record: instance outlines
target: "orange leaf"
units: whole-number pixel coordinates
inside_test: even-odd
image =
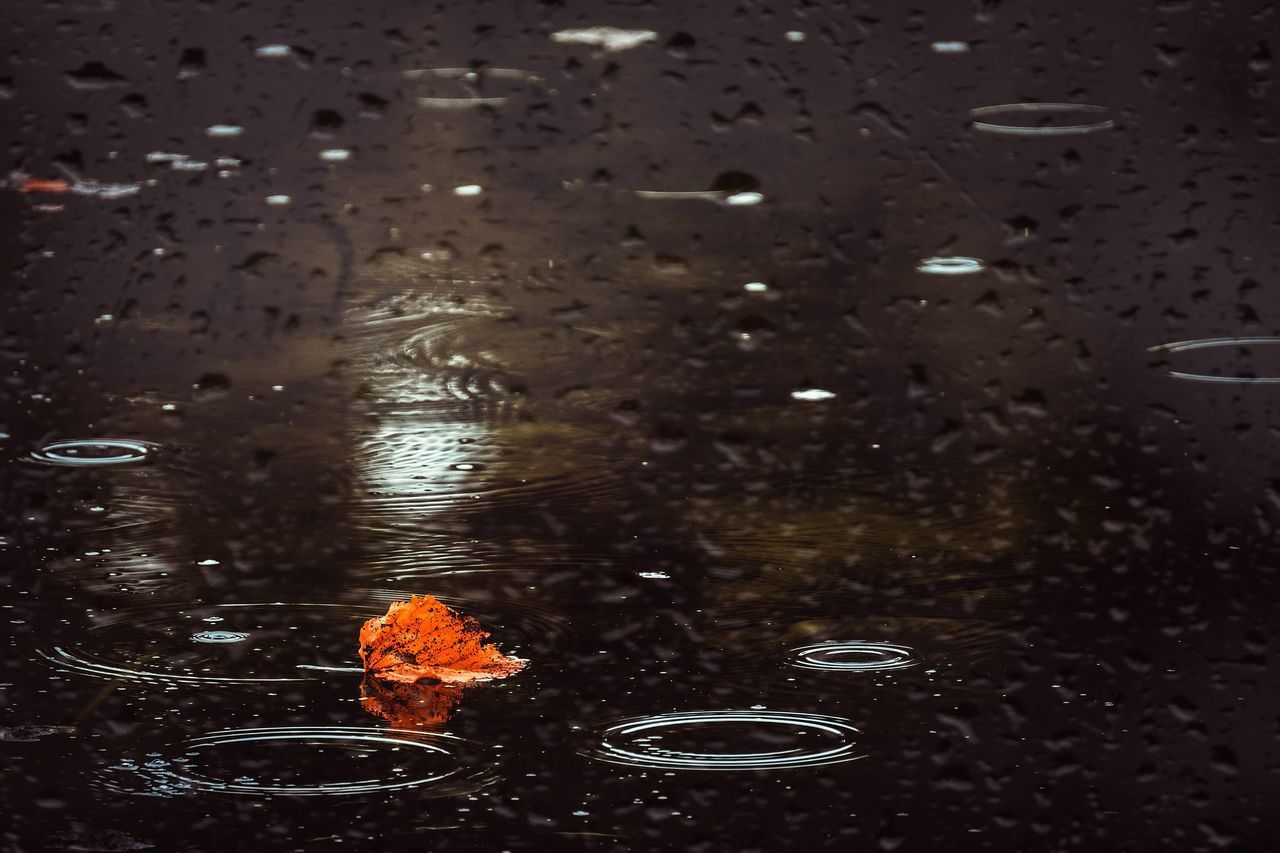
[[[501,653],[494,645],[483,642],[489,635],[474,618],[456,612],[430,595],[393,603],[385,616],[373,618],[364,623],[360,632],[360,654],[366,672],[380,679],[410,683],[425,679],[452,684],[465,684],[510,676],[524,668],[527,661]]]
[[[42,192],[61,193],[68,192],[71,188],[70,183],[64,180],[52,179],[44,179],[26,178],[19,187],[20,191],[25,193],[36,192]]]
[[[366,677],[361,685],[361,699],[364,708],[371,713],[383,717],[395,728],[408,729],[419,727],[432,731],[440,731],[445,726],[466,691],[466,687],[426,683],[411,684]]]

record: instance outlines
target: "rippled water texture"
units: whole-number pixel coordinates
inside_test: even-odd
[[[1280,361],[1275,10],[1260,2],[617,3],[451,4],[73,0],[7,0],[0,42],[2,285],[0,304],[0,848],[7,850],[858,851],[1265,852],[1276,848],[1276,613],[1280,600]],[[431,596],[469,618],[520,671],[477,682],[444,659],[414,669],[457,680],[392,681],[362,670],[360,627],[414,596]]]

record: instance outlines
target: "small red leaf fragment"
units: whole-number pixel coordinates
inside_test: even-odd
[[[71,184],[67,181],[56,179],[47,179],[25,178],[18,189],[24,193],[38,192],[61,193],[70,192]]]
[[[368,620],[360,630],[360,655],[367,674],[383,680],[411,683],[424,679],[451,684],[466,684],[510,676],[523,669],[527,661],[503,654],[497,647],[484,641],[489,635],[474,618],[461,614],[429,595],[391,604],[386,615]]]

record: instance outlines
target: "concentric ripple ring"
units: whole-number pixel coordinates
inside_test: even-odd
[[[819,766],[850,761],[865,757],[856,751],[859,730],[844,719],[822,715],[762,710],[708,710],[668,713],[620,721],[603,729],[599,745],[587,753],[589,757],[615,764],[656,769],[729,771],[738,770],[769,770]],[[685,728],[713,728],[721,726],[746,727],[777,742],[778,737],[789,735],[795,738],[796,744],[766,751],[690,751],[661,745],[663,738]]]
[[[1147,352],[1161,352],[1178,353],[1190,351],[1238,346],[1272,346],[1280,344],[1280,336],[1268,336],[1266,337],[1234,337],[1192,340],[1176,342],[1149,347]],[[1226,376],[1180,371],[1169,371],[1168,375],[1173,378],[1192,381],[1243,384],[1280,384],[1280,376],[1262,376],[1258,377],[1236,376]]]
[[[155,452],[157,446],[147,442],[129,439],[70,439],[55,441],[32,453],[30,460],[46,464],[76,467],[105,466],[144,462]]]
[[[956,256],[954,257],[932,257],[921,260],[917,266],[917,271],[924,273],[944,275],[956,275],[971,274],[983,271],[986,266],[981,260],[969,257]]]
[[[1112,119],[1105,119],[1085,123],[1061,125],[1022,125],[980,120],[989,117],[1013,114],[1066,114],[1075,113],[1096,115],[1108,113],[1106,108],[1098,105],[1069,103],[1011,103],[973,108],[969,110],[974,129],[991,133],[1026,136],[1054,136],[1086,134],[1111,129],[1116,125]]]
[[[883,642],[829,641],[795,648],[791,650],[792,658],[789,662],[792,666],[807,669],[845,671],[879,671],[909,668],[917,664],[909,647]]]
[[[104,781],[112,789],[136,794],[161,797],[208,793],[259,796],[319,796],[354,795],[424,787],[429,795],[453,795],[475,791],[497,778],[492,773],[469,765],[458,753],[469,742],[450,734],[407,730],[358,727],[301,727],[236,728],[218,731],[179,743],[170,758],[152,753],[142,763],[126,759],[108,770]],[[261,756],[238,766],[233,758],[225,768],[204,769],[215,757],[225,762],[227,751],[262,748],[304,751],[285,760],[273,756],[265,762]],[[308,758],[317,769],[316,776],[332,773],[335,762],[344,757],[348,760],[346,779],[306,779],[310,772]],[[315,751],[326,747],[339,750],[343,756],[317,755]],[[388,767],[373,766],[368,759],[380,760]],[[301,778],[283,780],[285,773]],[[246,772],[246,767],[253,767],[257,775]]]

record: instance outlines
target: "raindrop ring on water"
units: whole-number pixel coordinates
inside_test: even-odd
[[[603,729],[599,745],[585,754],[590,757],[616,764],[657,769],[730,771],[735,770],[770,770],[817,766],[852,761],[866,756],[857,753],[855,740],[860,732],[846,720],[832,716],[762,710],[713,710],[669,713],[620,721]],[[790,735],[797,743],[763,751],[694,751],[663,745],[663,739],[682,729],[713,729],[722,726],[746,728],[766,737],[775,745],[779,736]]]
[[[143,795],[165,797],[186,794],[214,793],[256,796],[318,796],[355,795],[424,787],[433,795],[453,795],[473,792],[497,778],[490,772],[473,768],[457,753],[467,742],[451,734],[405,730],[358,727],[274,727],[221,730],[185,741],[175,751],[175,757],[149,755],[147,762],[122,761],[110,769],[105,783],[114,790]],[[311,757],[318,777],[332,773],[333,760],[314,761],[316,749],[338,748],[349,760],[354,752],[361,761],[349,770],[350,779],[318,778],[307,780]],[[303,753],[280,762],[263,760],[255,751],[260,748],[303,749]],[[209,758],[247,751],[238,767],[233,757],[222,769],[210,767]],[[299,779],[282,782],[280,777],[286,769]],[[422,759],[431,763],[421,767],[413,766]]]
[[[792,666],[808,669],[846,671],[879,671],[901,669],[914,666],[918,663],[912,656],[910,647],[881,642],[840,641],[828,641],[791,649],[792,658],[789,662]]]
[[[1199,350],[1231,347],[1270,346],[1280,344],[1280,336],[1265,336],[1263,337],[1234,337],[1192,340],[1176,342],[1149,347],[1147,352],[1158,352],[1179,353]],[[1240,384],[1280,384],[1280,376],[1262,376],[1258,377],[1238,376],[1227,376],[1171,370],[1167,374],[1173,378],[1192,381]]]
[[[147,442],[129,439],[70,439],[55,441],[32,453],[30,460],[46,464],[76,467],[105,466],[143,462],[157,450],[157,446]]]
[[[959,256],[952,257],[931,257],[921,260],[916,268],[919,272],[932,274],[947,275],[959,275],[976,273],[985,270],[985,262],[975,258]]]
[[[1107,113],[1107,108],[1098,105],[1067,103],[1013,103],[973,108],[969,110],[975,129],[986,132],[1010,135],[1033,136],[1053,136],[1086,134],[1114,128],[1114,121],[1109,119],[1077,124],[1043,125],[1039,126],[1012,124],[980,120],[989,117],[1016,114],[1049,115],[1078,113],[1094,115]]]
[[[525,70],[508,68],[435,68],[431,69],[413,69],[402,72],[405,79],[429,86],[433,83],[447,91],[427,93],[418,97],[417,102],[421,107],[443,109],[470,108],[484,106],[494,107],[503,105],[511,96],[519,94],[527,87],[540,90],[545,88],[545,79]],[[492,89],[494,94],[482,93],[482,89]]]

